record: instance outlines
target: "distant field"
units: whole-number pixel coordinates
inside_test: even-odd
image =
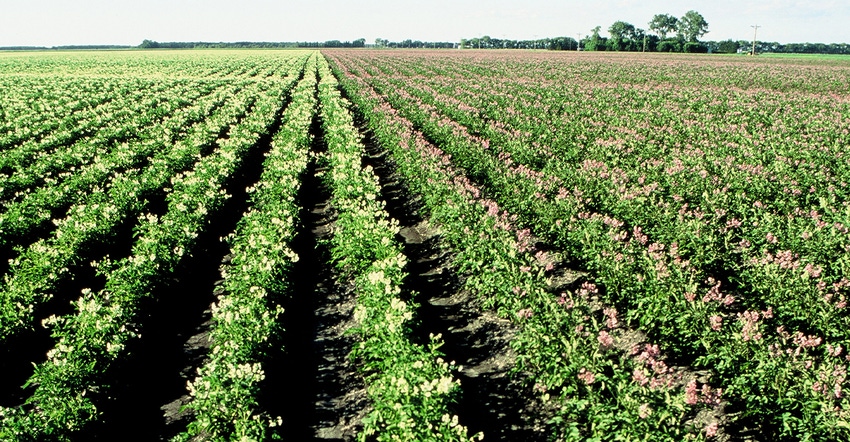
[[[797,58],[809,60],[834,60],[847,61],[849,55],[841,54],[801,54],[763,53],[757,55],[761,57],[776,58],[786,58],[790,59]]]
[[[0,370],[0,440],[118,440],[130,430],[151,440],[478,440],[727,440],[845,440],[850,438],[850,401],[847,397],[850,331],[850,57],[707,55],[471,50],[194,50],[190,51],[0,52]]]

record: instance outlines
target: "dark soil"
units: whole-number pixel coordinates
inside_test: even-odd
[[[283,323],[285,328],[282,345],[284,350],[267,363],[267,393],[261,400],[268,408],[270,415],[283,416],[283,425],[279,432],[284,440],[353,441],[360,426],[360,421],[368,412],[368,402],[364,383],[349,355],[357,338],[345,332],[352,326],[355,297],[351,286],[338,277],[334,269],[328,266],[328,251],[323,242],[330,238],[335,213],[329,205],[330,193],[319,177],[324,171],[311,164],[303,180],[299,195],[302,209],[301,219],[304,226],[292,245],[299,258],[294,273],[292,296],[284,305]],[[315,120],[312,127],[314,152],[325,152],[325,146],[321,134],[319,121]]]
[[[482,431],[487,441],[548,441],[544,408],[531,388],[532,382],[525,376],[512,374],[515,363],[515,356],[509,344],[517,329],[515,325],[482,308],[478,299],[461,289],[462,281],[452,268],[453,253],[441,240],[439,228],[430,223],[420,203],[406,187],[394,168],[393,163],[366,130],[362,130],[368,156],[364,158],[364,163],[372,166],[381,180],[383,198],[387,203],[387,210],[400,224],[399,240],[404,244],[404,251],[409,261],[406,289],[417,293],[416,300],[420,305],[417,315],[419,326],[416,331],[420,342],[426,342],[430,334],[441,334],[445,344],[441,349],[447,361],[453,361],[462,368],[455,374],[461,382],[462,396],[455,410],[461,424],[467,426],[471,435]]]
[[[50,330],[40,326],[40,321],[51,315],[61,316],[74,313],[72,301],[79,297],[82,289],[90,289],[96,293],[104,286],[104,278],[97,275],[89,262],[99,261],[107,256],[115,262],[131,255],[134,240],[133,229],[137,217],[131,215],[120,223],[98,244],[87,244],[81,247],[76,263],[69,266],[69,277],[62,279],[53,291],[54,296],[36,307],[34,313],[36,320],[35,327],[10,338],[0,348],[0,389],[0,407],[20,406],[31,394],[32,388],[21,388],[33,372],[34,365],[45,361],[47,352],[55,346],[55,341],[50,335]],[[55,229],[54,224],[47,220],[21,237],[10,238],[9,243],[0,248],[0,276],[8,273],[10,259],[17,258],[19,250],[41,239],[49,238]],[[164,191],[160,189],[141,196],[146,202],[145,211],[160,216],[168,210]],[[202,279],[195,274],[194,267],[203,268],[203,263],[184,263],[184,269],[178,270],[178,274],[191,276],[185,279],[198,282]],[[52,218],[59,219],[65,218],[72,203],[66,203],[52,209]],[[254,162],[243,173],[256,175],[252,179],[257,180],[260,165],[255,154]],[[215,142],[202,148],[202,155],[206,156],[214,150]],[[224,127],[218,134],[219,140],[227,137],[228,127]],[[247,178],[237,176],[233,183],[245,182]],[[267,137],[257,145],[268,145],[271,137]],[[253,172],[248,171],[253,166]]]
[[[182,409],[190,399],[187,389],[187,382],[195,378],[197,370],[203,363],[211,345],[208,337],[211,317],[210,306],[222,292],[220,268],[229,261],[229,248],[222,238],[235,231],[237,223],[247,208],[247,188],[260,180],[264,155],[271,147],[271,137],[280,127],[280,114],[267,135],[262,137],[245,158],[242,165],[225,184],[226,191],[232,195],[197,238],[195,247],[181,262],[172,279],[161,284],[142,305],[141,311],[145,312],[137,322],[143,338],[134,340],[127,347],[128,357],[111,367],[109,388],[101,394],[95,393],[95,404],[103,413],[96,425],[92,425],[75,437],[78,441],[101,440],[122,440],[129,431],[141,440],[168,440],[185,429],[192,414]],[[154,198],[150,209],[166,211],[165,199]]]
[[[259,401],[267,415],[283,417],[283,426],[276,431],[283,440],[354,442],[362,419],[370,410],[364,382],[349,354],[358,339],[346,331],[352,326],[355,298],[352,284],[330,267],[325,241],[336,216],[315,165],[310,165],[300,188],[301,226],[292,247],[299,257],[289,295],[278,298],[285,310],[280,321],[284,332],[273,340],[272,350],[264,364],[266,376]],[[166,440],[183,431],[193,416],[183,408],[190,400],[186,387],[204,361],[209,350],[210,305],[221,292],[220,267],[228,262],[228,246],[218,239],[232,232],[248,204],[245,189],[260,178],[263,153],[269,149],[270,137],[264,137],[226,188],[233,196],[205,230],[192,253],[144,305],[137,325],[143,336],[128,346],[128,357],[111,367],[103,388],[90,392],[102,414],[100,420],[72,438],[78,441],[103,440]],[[424,343],[430,334],[442,334],[445,359],[459,365],[456,375],[461,381],[462,397],[453,411],[472,434],[482,432],[488,441],[547,441],[547,413],[532,389],[533,381],[513,371],[516,360],[509,343],[518,331],[514,325],[481,308],[479,301],[461,289],[463,280],[452,269],[453,254],[441,240],[439,228],[431,224],[424,210],[400,179],[387,155],[364,131],[367,154],[363,162],[373,167],[380,179],[389,214],[401,223],[399,239],[410,264],[404,289],[414,293],[418,309],[414,340]],[[3,349],[0,369],[7,369],[6,356],[16,361],[42,360],[50,344],[50,337],[39,331],[26,339],[38,345]],[[1,405],[22,403],[27,393],[18,388],[32,370],[30,366],[0,388]],[[132,236],[123,232],[113,248],[126,256]],[[314,152],[325,150],[318,120],[311,129],[315,137]],[[98,284],[91,275],[75,284]],[[151,203],[162,210],[162,200]]]
[[[8,407],[21,405],[31,393],[32,388],[21,388],[33,373],[34,365],[45,361],[47,352],[55,346],[55,340],[51,337],[49,329],[41,326],[41,320],[51,315],[59,316],[74,313],[74,308],[71,302],[79,297],[83,289],[98,290],[103,287],[105,279],[97,275],[95,269],[90,265],[90,261],[101,260],[107,253],[114,259],[119,259],[127,255],[132,237],[132,227],[130,221],[125,221],[116,227],[104,248],[97,250],[82,249],[80,253],[79,263],[69,266],[69,276],[60,280],[53,291],[52,298],[36,306],[33,313],[35,323],[33,329],[25,329],[18,334],[7,339],[0,348],[0,385],[0,406]],[[7,249],[2,254],[12,254]],[[33,242],[38,239],[27,237]]]

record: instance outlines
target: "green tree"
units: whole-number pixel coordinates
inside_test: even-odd
[[[676,33],[679,29],[679,19],[669,14],[656,14],[649,23],[649,29],[659,35],[662,40],[667,38],[667,33]]]
[[[679,21],[679,33],[687,42],[697,42],[700,37],[708,33],[708,23],[701,14],[693,10],[689,10]]]
[[[679,52],[681,49],[681,45],[675,40],[663,40],[658,43],[656,47],[658,52]]]
[[[613,50],[619,51],[630,50],[634,42],[635,30],[634,26],[626,22],[621,21],[617,21],[610,26],[608,30],[610,37],[609,47]]]
[[[644,31],[640,33],[641,38],[645,38],[645,52],[652,52],[657,51],[658,46],[661,40],[659,36],[653,34],[649,34]],[[641,50],[643,50],[644,43],[641,41]],[[641,29],[637,31],[642,31]]]
[[[725,41],[720,42],[718,46],[718,52],[723,53],[737,53],[740,44],[736,41],[730,39]]]
[[[146,39],[139,45],[139,48],[146,49],[151,49],[158,48],[161,46],[158,42]]]
[[[645,29],[635,28],[632,37],[632,46],[630,50],[636,51],[640,51],[644,52],[651,49],[648,47],[649,43]]]
[[[590,51],[606,51],[606,39],[600,36],[601,26],[597,26],[591,30],[591,34],[586,40],[584,46],[585,50]]]
[[[686,42],[682,47],[682,52],[693,53],[704,53],[708,52],[708,47],[700,42]]]

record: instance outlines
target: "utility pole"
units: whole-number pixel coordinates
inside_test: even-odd
[[[578,51],[582,50],[580,49],[581,35],[582,35],[581,33],[577,33],[578,37],[577,44],[577,51]]]
[[[755,49],[756,45],[756,41],[757,29],[761,26],[757,25],[753,25],[750,27],[754,28],[754,35],[753,39],[752,50],[751,55],[754,56],[756,55]]]

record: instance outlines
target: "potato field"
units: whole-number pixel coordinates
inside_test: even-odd
[[[162,440],[167,441],[705,441],[850,440],[850,308],[850,58],[459,50],[190,50],[186,51],[0,52],[0,441]]]

